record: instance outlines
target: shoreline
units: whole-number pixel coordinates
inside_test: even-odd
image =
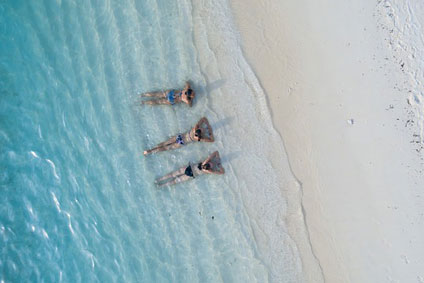
[[[242,3],[230,1],[235,23],[240,33],[243,54],[259,81],[266,95],[274,126],[282,138],[293,174],[301,183],[303,192],[302,201],[303,212],[313,252],[322,268],[325,282],[381,282],[387,280],[419,280],[423,278],[424,265],[419,251],[424,252],[424,242],[416,239],[424,232],[418,221],[407,223],[408,218],[420,219],[423,211],[421,200],[418,195],[424,185],[420,177],[421,168],[420,157],[410,145],[411,133],[402,126],[408,122],[406,96],[395,87],[404,79],[400,69],[385,58],[392,57],[384,34],[377,26],[378,19],[387,15],[377,14],[376,4],[361,1],[357,3],[328,1],[318,4],[309,1],[276,3],[266,0],[257,1],[249,0]],[[307,282],[316,282],[316,278],[309,275],[310,264],[305,259],[305,251],[300,250]],[[411,167],[417,171],[411,173]]]
[[[223,156],[232,156],[228,172],[234,172],[232,189],[241,200],[249,220],[250,236],[253,240],[252,244],[257,250],[256,257],[267,272],[267,280],[257,279],[262,282],[303,282],[311,278],[323,278],[316,260],[312,254],[304,223],[301,202],[301,190],[299,182],[292,173],[281,137],[273,125],[266,96],[256,76],[243,55],[237,28],[228,0],[206,1],[192,2],[193,30],[197,61],[200,67],[203,79],[204,91],[208,98],[207,106],[217,118],[226,121],[223,128],[216,132],[218,145]],[[306,262],[308,266],[307,272],[303,266]]]

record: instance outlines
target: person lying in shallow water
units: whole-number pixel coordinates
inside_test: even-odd
[[[155,182],[157,186],[170,186],[178,183],[187,181],[204,174],[218,174],[220,175],[225,173],[225,171],[221,164],[220,156],[217,150],[206,159],[204,161],[194,165],[189,164],[188,166],[180,168],[179,170],[170,173],[160,178],[156,179]]]
[[[165,104],[172,105],[183,102],[187,104],[191,107],[192,106],[192,102],[195,96],[195,92],[191,88],[189,82],[186,82],[184,89],[180,90],[168,90],[141,94],[141,97],[148,97],[153,98],[149,100],[145,100],[141,102],[142,104],[153,105],[161,105]]]
[[[206,117],[202,117],[198,122],[191,130],[183,134],[179,134],[170,138],[166,141],[159,144],[155,147],[151,149],[144,151],[144,155],[146,155],[154,153],[178,148],[182,146],[196,141],[201,142],[214,142],[213,132],[211,127]]]

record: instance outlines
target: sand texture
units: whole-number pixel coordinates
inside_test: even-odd
[[[338,1],[334,0],[316,1],[305,0],[295,1],[246,0],[231,2],[236,23],[239,29],[244,53],[267,96],[275,127],[283,138],[292,171],[301,184],[303,193],[302,202],[305,219],[313,251],[321,266],[326,282],[424,282],[424,224],[423,129],[423,90],[422,37],[421,16],[424,10],[423,5],[398,4],[394,1]],[[314,273],[308,273],[308,262],[304,260],[303,265],[308,282],[315,282]]]

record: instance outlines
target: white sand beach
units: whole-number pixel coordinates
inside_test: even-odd
[[[312,250],[320,265],[326,282],[424,282],[424,228],[423,125],[423,88],[422,83],[424,67],[420,57],[423,48],[421,20],[424,10],[422,4],[399,4],[395,1],[343,1],[329,0],[321,1],[299,0],[276,1],[266,0],[231,1],[236,24],[239,28],[244,55],[258,79],[267,96],[274,124],[283,139],[293,173],[302,185],[302,205]],[[308,269],[309,260],[302,258],[306,279],[310,282],[320,281]]]

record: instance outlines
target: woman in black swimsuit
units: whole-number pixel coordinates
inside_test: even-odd
[[[174,185],[174,184],[187,181],[196,177],[203,174],[224,174],[225,171],[221,164],[220,156],[218,151],[213,152],[208,158],[194,166],[189,163],[189,166],[183,167],[176,171],[168,174],[158,179],[154,182],[159,186]]]

